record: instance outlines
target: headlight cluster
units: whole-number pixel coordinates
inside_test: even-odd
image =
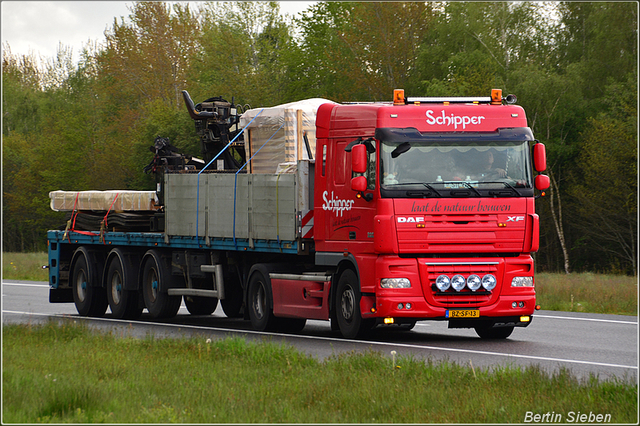
[[[457,274],[450,278],[448,275],[439,275],[436,280],[436,286],[440,292],[445,292],[451,287],[457,292],[459,292],[465,288],[465,286],[474,292],[480,289],[481,287],[488,291],[490,291],[495,288],[497,284],[497,280],[495,276],[491,274],[485,274],[482,278],[476,274],[472,274],[465,279],[465,277],[459,274]]]
[[[391,288],[398,289],[407,288],[411,288],[411,283],[409,279],[405,278],[382,278],[380,284],[381,288]]]
[[[511,284],[512,287],[532,287],[534,286],[533,277],[514,277]]]

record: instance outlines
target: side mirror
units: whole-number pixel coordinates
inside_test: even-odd
[[[535,177],[534,185],[535,183],[535,188],[541,191],[543,191],[549,188],[550,184],[550,178],[546,175],[540,174]]]
[[[544,143],[536,143],[533,148],[533,156],[534,168],[537,172],[541,172],[547,169],[546,160],[546,149]]]
[[[367,151],[366,146],[362,144],[358,144],[353,147],[351,151],[352,159],[352,171],[355,173],[365,173],[367,170]]]
[[[354,177],[351,181],[351,189],[357,192],[364,192],[367,188],[367,178],[363,176],[356,176],[358,177]]]

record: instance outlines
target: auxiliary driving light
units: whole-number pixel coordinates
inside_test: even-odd
[[[495,276],[491,274],[488,274],[482,277],[482,286],[485,290],[489,291],[493,290],[496,286],[497,284],[497,280]]]
[[[481,287],[481,280],[479,276],[475,274],[471,274],[467,279],[467,285],[471,291],[475,292],[477,290]]]
[[[436,287],[437,287],[439,291],[443,292],[449,289],[451,282],[450,278],[446,275],[441,275],[437,277],[436,282]]]
[[[466,283],[466,282],[465,278],[461,275],[460,276],[459,274],[454,276],[451,280],[451,284],[454,289],[458,292],[460,292],[464,287]]]

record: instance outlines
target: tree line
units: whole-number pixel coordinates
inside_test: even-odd
[[[44,249],[46,230],[60,227],[65,217],[50,210],[48,194],[51,190],[153,189],[153,179],[141,171],[150,160],[149,148],[156,136],[168,137],[175,146],[192,155],[199,155],[198,136],[181,100],[180,91],[187,89],[196,102],[218,95],[244,106],[270,106],[317,96],[338,102],[391,100],[393,89],[404,88],[408,96],[487,96],[494,87],[517,95],[537,139],[546,144],[551,185],[546,195],[536,201],[541,220],[541,247],[535,258],[540,271],[586,271],[637,274],[637,87],[638,5],[634,2],[317,2],[296,18],[281,15],[278,2],[206,2],[192,9],[187,3],[135,2],[127,18],[116,18],[100,40],[85,44],[79,61],[74,62],[71,47],[60,46],[57,55],[42,63],[33,55],[15,55],[4,43],[2,63],[3,101],[3,251],[31,251]]]

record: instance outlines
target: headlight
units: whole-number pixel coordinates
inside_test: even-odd
[[[466,281],[464,277],[463,276],[458,274],[453,277],[451,281],[451,284],[454,289],[455,290],[459,292],[463,289],[466,283]]]
[[[482,277],[482,285],[485,290],[489,291],[493,290],[496,286],[497,285],[497,281],[496,277],[491,274],[488,274]]]
[[[449,289],[451,282],[450,278],[446,275],[441,275],[437,277],[436,282],[436,287],[437,287],[439,291],[443,292]]]
[[[467,279],[467,286],[468,286],[470,290],[475,292],[477,290],[481,287],[481,280],[479,276],[478,275],[472,274]]]
[[[383,288],[393,288],[397,289],[406,288],[411,288],[411,283],[409,279],[405,278],[385,278],[381,280],[380,286]]]
[[[514,277],[511,284],[512,287],[533,287],[533,277]]]

